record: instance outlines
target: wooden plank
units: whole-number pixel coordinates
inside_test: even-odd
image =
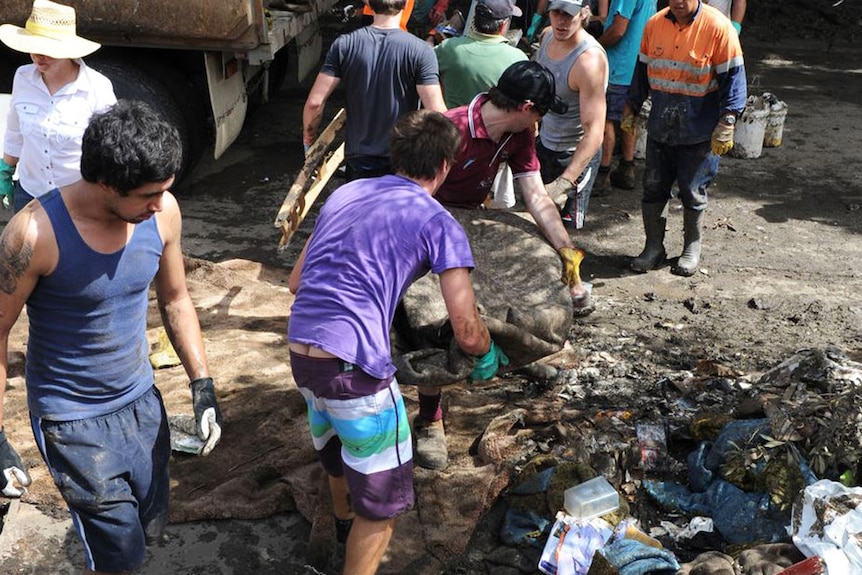
[[[304,164],[287,194],[276,216],[274,226],[282,229],[282,237],[279,242],[279,250],[284,248],[309,212],[312,205],[344,159],[344,145],[338,141],[342,140],[346,115],[344,109],[340,109],[309,150]]]

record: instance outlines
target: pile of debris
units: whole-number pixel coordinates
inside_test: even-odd
[[[558,421],[541,415],[548,410],[539,400],[537,413],[524,405],[493,420],[478,443],[477,454],[484,460],[510,466],[514,477],[475,532],[466,554],[445,573],[553,573],[592,574],[689,573],[693,575],[845,573],[862,573],[862,488],[856,487],[862,478],[862,366],[834,347],[801,350],[755,380],[716,362],[702,361],[693,373],[681,373],[651,381],[632,381],[632,369],[606,352],[595,353],[578,362],[578,369],[561,369],[537,396],[553,391],[561,402]],[[606,484],[598,492],[587,490],[587,506],[571,505],[567,491],[590,480]]]

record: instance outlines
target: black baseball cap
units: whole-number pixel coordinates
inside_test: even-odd
[[[538,62],[528,60],[517,62],[509,66],[502,74],[497,84],[498,89],[502,95],[517,101],[532,101],[541,114],[551,111],[558,114],[564,114],[568,109],[568,105],[557,96],[555,90],[555,80],[553,75],[548,69]]]
[[[522,12],[518,6],[516,6],[514,0],[478,0],[477,5],[477,11],[480,6],[485,6],[488,10],[491,17],[498,20],[515,16],[521,16]]]

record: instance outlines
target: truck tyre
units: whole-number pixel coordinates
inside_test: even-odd
[[[111,80],[117,98],[143,101],[149,105],[166,120],[176,127],[181,138],[183,158],[180,170],[176,175],[175,188],[179,188],[183,179],[191,170],[200,157],[200,144],[195,145],[194,131],[202,128],[191,128],[187,117],[183,114],[181,106],[172,92],[158,79],[132,63],[109,60],[102,60],[94,58],[89,65],[106,76]]]

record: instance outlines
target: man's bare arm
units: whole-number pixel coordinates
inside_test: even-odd
[[[0,430],[4,422],[3,403],[7,379],[8,359],[8,341],[9,335],[26,301],[29,297],[40,277],[52,269],[55,265],[57,254],[53,233],[42,211],[41,217],[37,217],[37,210],[41,213],[41,206],[35,206],[34,202],[11,219],[6,225],[0,238]]]
[[[417,91],[424,108],[442,113],[448,111],[444,101],[441,86],[438,84],[427,84],[425,85],[416,85]]]
[[[452,268],[441,273],[439,277],[442,295],[445,302],[455,337],[460,347],[465,353],[476,356],[486,354],[490,348],[490,335],[485,324],[479,316],[468,268]]]
[[[175,198],[170,192],[165,192],[162,202],[162,212],[157,215],[164,246],[155,280],[155,285],[159,309],[166,332],[190,380],[209,377],[207,361],[197,312],[187,288],[184,263],[180,241],[182,224],[180,211]]]
[[[616,45],[626,33],[630,21],[616,12],[610,27],[607,28],[598,39],[601,45],[607,48],[608,47]]]
[[[570,237],[563,224],[557,207],[546,191],[539,174],[533,174],[517,178],[526,207],[541,231],[550,244],[557,250],[562,247],[574,247]]]
[[[317,137],[326,101],[340,81],[339,78],[325,74],[319,73],[314,83],[304,106],[303,113],[303,145],[309,145],[313,144]]]

